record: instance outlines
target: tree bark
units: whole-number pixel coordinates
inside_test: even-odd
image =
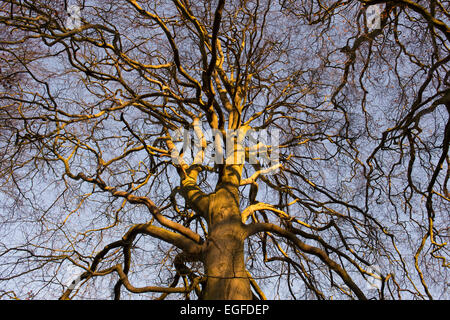
[[[209,234],[204,253],[203,260],[207,277],[207,280],[203,298],[209,300],[248,300],[252,299],[252,293],[250,287],[250,282],[246,271],[244,257],[244,243],[246,232],[240,216],[239,205],[239,195],[235,186],[226,184],[211,195],[208,218]]]

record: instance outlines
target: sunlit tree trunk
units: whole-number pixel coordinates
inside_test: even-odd
[[[229,300],[240,299],[252,299],[252,294],[244,260],[244,243],[247,233],[241,217],[239,206],[240,200],[239,187],[242,169],[242,165],[222,165],[219,179],[214,193],[208,194],[203,193],[196,183],[198,173],[195,169],[187,172],[181,184],[182,193],[191,207],[206,220],[208,227],[208,236],[203,246],[201,259],[204,265],[206,276],[206,286],[202,294],[202,299],[225,299]]]
[[[252,299],[252,294],[250,288],[250,283],[246,273],[244,258],[244,242],[245,236],[244,226],[241,221],[236,190],[230,186],[225,186],[216,192],[212,197],[209,211],[211,220],[209,221],[210,233],[206,245],[206,249],[204,255],[204,262],[207,279],[206,287],[203,299],[226,299],[230,300],[241,299]]]

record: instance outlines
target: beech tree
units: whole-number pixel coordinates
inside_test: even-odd
[[[448,298],[448,234],[449,226],[450,52],[449,1],[319,0],[183,0],[55,1],[1,0],[0,5],[0,218],[0,296],[4,298],[33,299],[414,299]]]

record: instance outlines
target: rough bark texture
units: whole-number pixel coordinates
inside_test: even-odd
[[[207,276],[207,282],[203,299],[210,299],[221,300],[252,299],[252,293],[250,287],[250,283],[246,271],[244,259],[244,242],[246,233],[242,223],[239,208],[239,196],[237,187],[235,183],[240,180],[226,175],[229,174],[234,175],[235,172],[228,172],[224,174],[223,183],[219,184],[217,191],[211,195],[209,206],[208,215],[209,234],[204,254],[204,263]]]
[[[203,298],[209,300],[222,300],[251,299],[252,295],[250,288],[250,283],[246,273],[244,261],[244,243],[242,237],[242,228],[239,224],[232,222],[226,221],[214,229],[208,241],[204,260],[207,277],[207,282],[204,296]]]

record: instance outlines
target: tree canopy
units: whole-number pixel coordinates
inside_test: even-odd
[[[317,0],[150,0],[55,1],[1,0],[0,13],[0,297],[24,299],[235,299],[448,299],[448,267],[450,146],[450,1]],[[229,147],[221,150],[236,132],[253,132],[241,143],[244,162],[228,162]],[[250,158],[255,147],[266,157]]]

